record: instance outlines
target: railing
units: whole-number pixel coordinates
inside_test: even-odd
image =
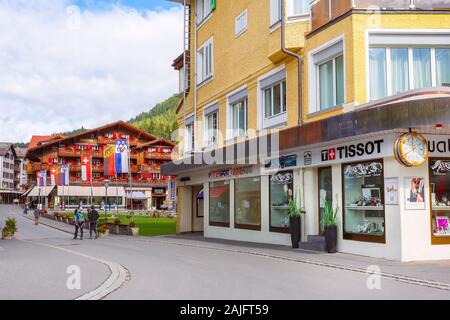
[[[33,163],[29,163],[27,166],[27,173],[29,174],[33,174],[37,171],[46,170],[48,171],[51,170],[51,166],[49,164]]]
[[[100,150],[71,150],[63,148],[59,148],[58,152],[58,156],[61,157],[76,157],[89,156],[101,158],[103,157],[103,152]]]
[[[154,173],[160,173],[160,166],[156,165],[142,164],[143,165],[138,165],[138,170],[139,172]]]
[[[98,137],[98,144],[105,145],[115,145],[116,141],[115,139],[104,137]],[[136,138],[134,139],[130,139],[129,141],[129,145],[132,146],[136,146],[139,144],[139,140]]]
[[[316,0],[311,7],[311,27],[312,31],[316,30],[327,23],[343,15],[352,9],[393,10],[410,10],[412,13],[415,10],[446,10],[450,9],[450,1],[446,0]]]
[[[162,153],[146,153],[145,156],[146,159],[157,160],[164,160],[168,161],[172,160],[171,155],[170,153],[166,154]]]

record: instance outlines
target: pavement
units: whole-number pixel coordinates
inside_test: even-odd
[[[14,241],[0,241],[0,299],[187,299],[191,300],[228,299],[246,300],[277,299],[450,299],[450,261],[405,263],[344,254],[333,255],[292,249],[287,247],[208,239],[197,235],[156,237],[152,238],[117,236],[112,235],[98,240],[72,240],[73,227],[56,221],[41,218],[42,225],[36,226],[19,211],[10,207],[0,206],[0,225],[7,216],[13,216],[18,220],[19,231]],[[68,290],[66,284],[68,276],[66,267],[77,264],[81,270],[82,287],[78,290]],[[369,266],[377,266],[379,273],[374,276],[366,272]]]

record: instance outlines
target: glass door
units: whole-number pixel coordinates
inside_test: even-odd
[[[318,169],[318,180],[319,216],[319,234],[324,234],[321,227],[321,223],[325,208],[325,205],[332,205],[332,167],[324,167]]]

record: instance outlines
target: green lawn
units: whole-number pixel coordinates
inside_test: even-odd
[[[139,228],[139,232],[140,236],[151,236],[170,235],[176,233],[176,219],[162,218],[153,218],[145,216],[135,216],[134,221]],[[116,218],[112,218],[111,214],[107,214],[107,222],[114,223],[114,221],[117,217],[121,220],[121,224],[127,224],[127,225],[131,222],[127,215],[121,215],[113,216]],[[100,220],[105,220],[105,215],[102,213],[100,213]],[[73,218],[74,212],[69,213]]]

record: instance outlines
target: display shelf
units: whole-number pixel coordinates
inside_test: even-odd
[[[344,208],[351,210],[369,211],[382,211],[384,210],[383,206],[347,206]]]
[[[435,211],[450,211],[450,206],[432,206],[432,210]]]

